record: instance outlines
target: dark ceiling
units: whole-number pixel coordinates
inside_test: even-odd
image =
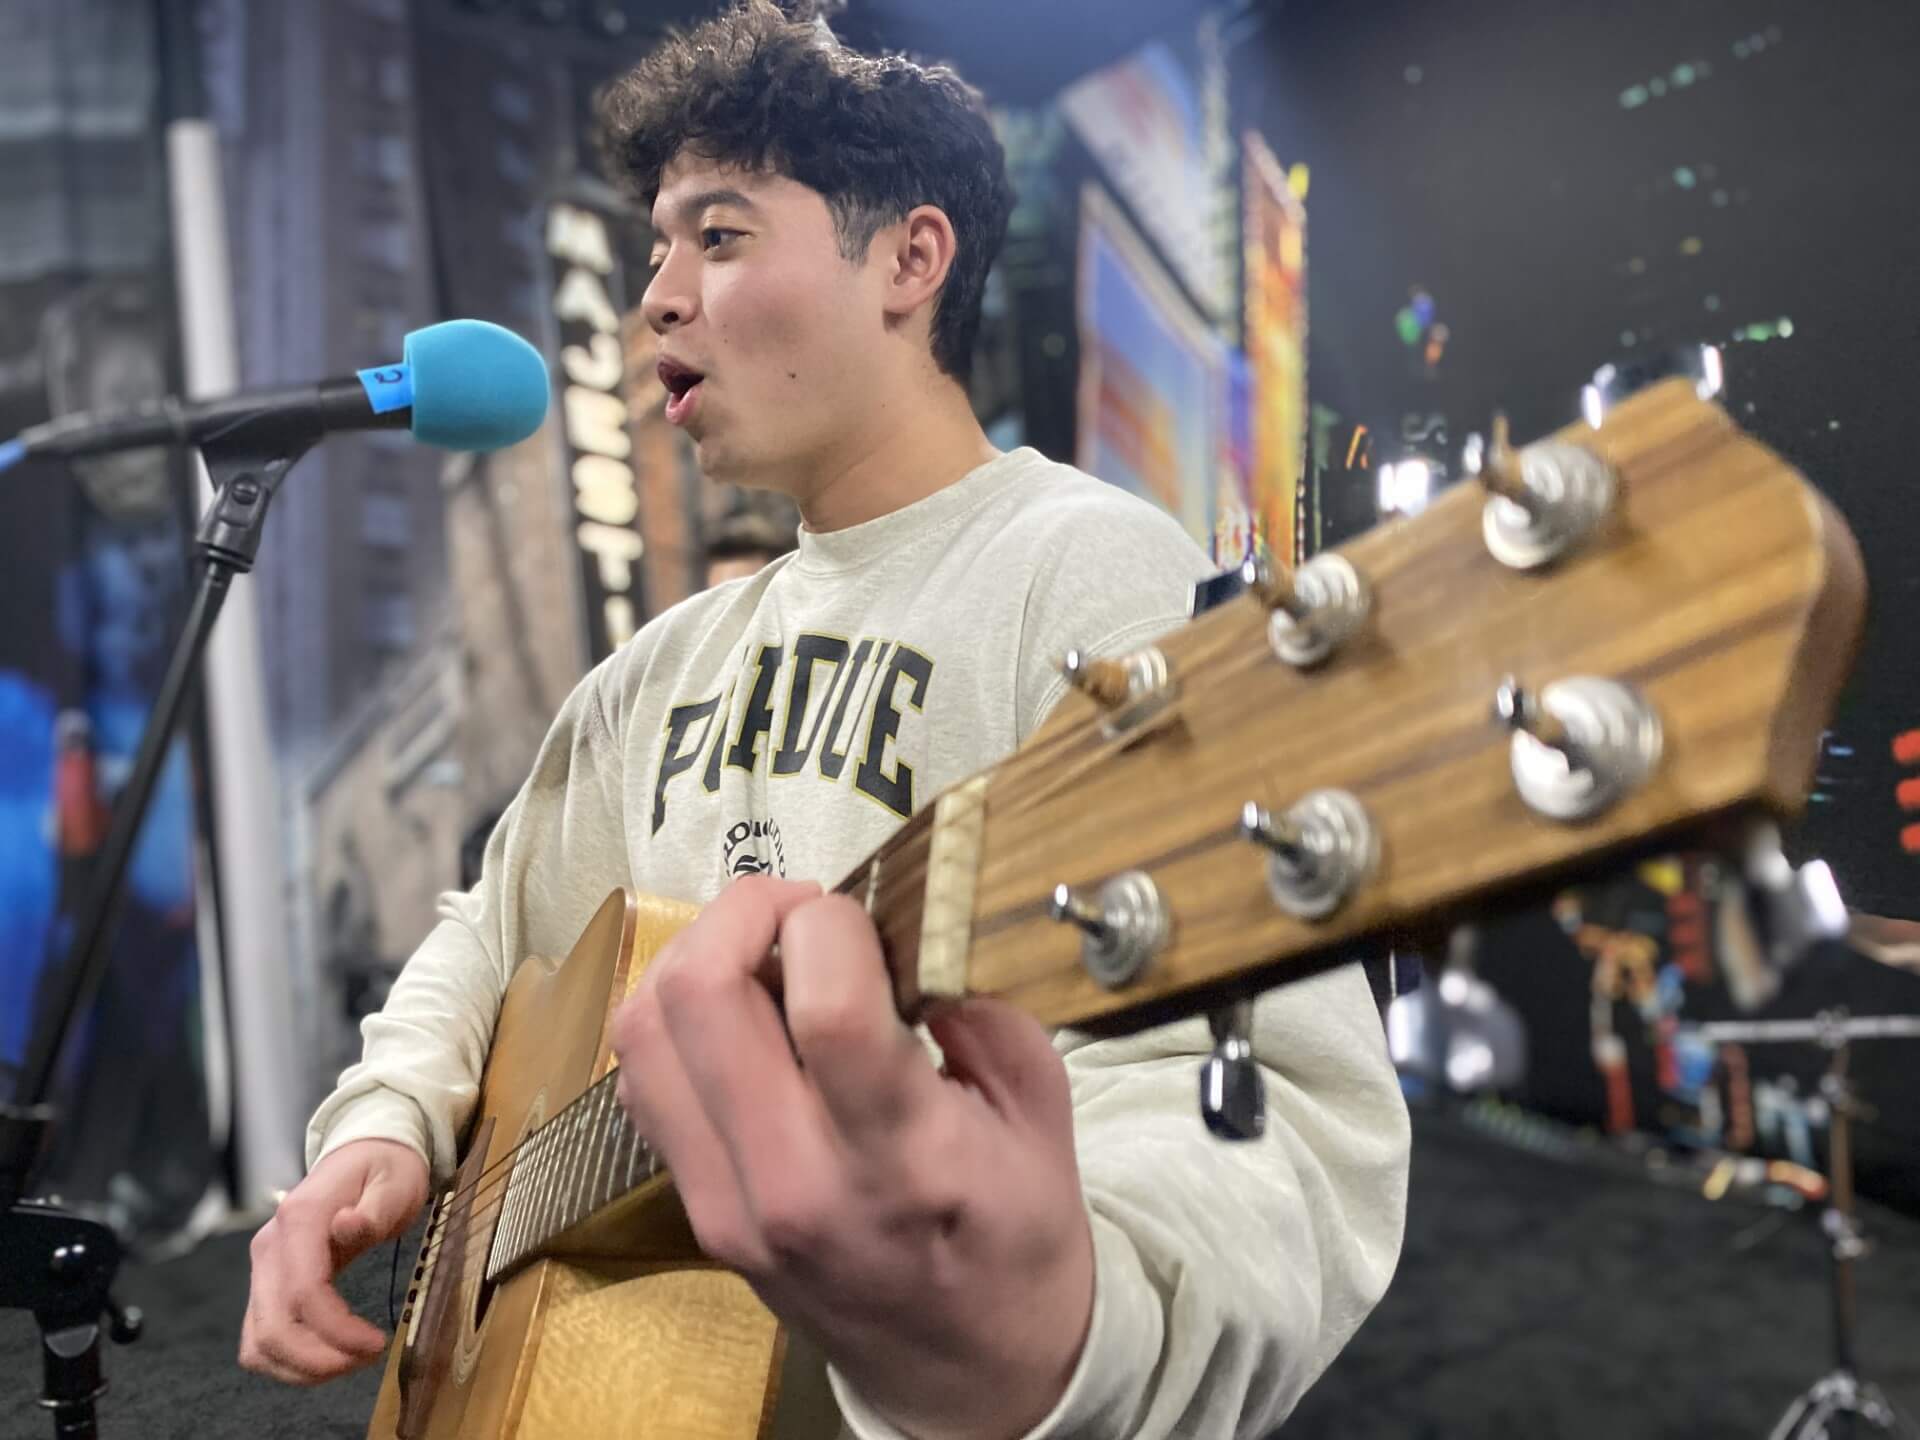
[[[899,50],[925,58],[950,62],[1000,103],[1029,104],[1046,101],[1078,77],[1119,59],[1152,37],[1188,28],[1209,9],[1277,8],[1277,0],[1233,0],[1224,6],[1200,0],[843,0],[827,0],[830,23],[843,41],[861,50]],[[694,23],[722,8],[719,0],[594,0],[593,5],[620,11],[637,32]],[[788,9],[814,0],[782,0]]]

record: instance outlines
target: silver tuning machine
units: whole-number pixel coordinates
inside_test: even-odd
[[[1852,924],[1829,865],[1816,859],[1796,868],[1785,855],[1777,825],[1768,818],[1747,825],[1739,841],[1737,864],[1740,888],[1759,963],[1744,958],[1745,945],[1723,946],[1722,960],[1732,997],[1742,1010],[1754,1010],[1774,997],[1786,972],[1799,964],[1818,943],[1844,939]]]
[[[1549,684],[1537,696],[1509,675],[1496,688],[1493,705],[1494,716],[1511,732],[1510,767],[1515,785],[1525,803],[1538,814],[1565,823],[1596,817],[1646,781],[1662,754],[1662,731],[1657,714],[1635,690],[1619,682],[1597,677],[1574,677]]]
[[[1092,900],[1076,893],[1066,883],[1055,886],[1048,909],[1052,918],[1075,925],[1082,933],[1082,962],[1089,975],[1104,988],[1119,989],[1132,982],[1170,939],[1171,916],[1153,880],[1142,871],[1126,871],[1106,881]]]
[[[1235,1142],[1257,1139],[1264,1133],[1266,1113],[1264,1085],[1252,1047],[1253,1001],[1244,999],[1211,1013],[1208,1018],[1215,1048],[1200,1073],[1200,1110],[1209,1131],[1221,1138]]]
[[[1077,649],[1068,650],[1056,667],[1072,687],[1088,695],[1104,709],[1100,730],[1108,740],[1143,731],[1148,722],[1165,710],[1177,693],[1168,659],[1158,647],[1148,645],[1115,660],[1094,658]]]
[[[1379,867],[1379,841],[1374,825],[1358,799],[1345,790],[1325,789],[1312,791],[1278,817],[1250,801],[1243,807],[1239,825],[1240,833],[1269,851],[1268,886],[1274,901],[1296,919],[1319,920],[1336,911]]]
[[[1336,553],[1318,555],[1290,573],[1252,555],[1242,565],[1240,575],[1246,589],[1252,591],[1269,610],[1268,640],[1278,658],[1300,669],[1318,665],[1363,627],[1371,608],[1371,590],[1350,561]]]
[[[1483,510],[1483,537],[1491,554],[1502,564],[1520,571],[1548,565],[1586,538],[1600,523],[1614,503],[1617,485],[1613,472],[1601,458],[1584,447],[1561,441],[1541,441],[1516,452],[1509,445],[1507,419],[1497,413],[1492,422],[1490,440],[1477,434],[1469,436],[1463,452],[1463,470],[1480,482],[1489,495]]]

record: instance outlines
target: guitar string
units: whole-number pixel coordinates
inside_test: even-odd
[[[479,1196],[463,1211],[441,1204],[431,1222],[415,1267],[437,1258],[450,1239],[453,1222],[463,1220],[460,1252],[464,1261],[471,1256],[474,1241],[489,1223],[499,1218],[511,1190],[493,1183],[487,1187],[484,1201]],[[583,1219],[638,1187],[638,1181],[599,1202],[579,1218]],[[534,1243],[534,1249],[569,1226],[549,1230]],[[651,1162],[656,1158],[642,1139],[637,1142],[636,1155],[644,1151]],[[656,1166],[644,1178],[651,1179],[660,1173]],[[495,1233],[487,1231],[489,1249],[494,1242]],[[551,1224],[552,1214],[545,1214],[542,1222]],[[531,1250],[513,1259],[528,1258]],[[561,1194],[574,1194],[570,1186]]]
[[[465,1200],[466,1214],[484,1219],[498,1214],[500,1206],[496,1203],[490,1212],[483,1214],[481,1204],[484,1195],[504,1202],[506,1191],[501,1187],[511,1180],[515,1168],[514,1163],[521,1158],[536,1159],[534,1148],[555,1124],[572,1113],[575,1106],[583,1104],[603,1085],[613,1082],[616,1070],[590,1084],[579,1096],[489,1165],[467,1185],[435,1201],[438,1218],[429,1224],[429,1235],[419,1256],[422,1262],[437,1253],[439,1242],[432,1238],[442,1219],[451,1219],[460,1203]],[[652,1159],[652,1147],[635,1132],[636,1157],[643,1151]]]

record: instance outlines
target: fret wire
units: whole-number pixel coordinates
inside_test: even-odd
[[[589,1146],[592,1161],[584,1194],[584,1213],[591,1214],[600,1207],[596,1194],[600,1169],[604,1159],[603,1142],[600,1132],[602,1127],[606,1092],[604,1087],[596,1086]]]
[[[501,1198],[498,1215],[493,1215],[493,1242],[486,1249],[486,1275],[492,1276],[507,1245],[507,1218],[513,1204],[513,1174],[510,1170],[507,1179],[507,1191]]]
[[[570,1106],[562,1110],[561,1115],[558,1168],[553,1210],[550,1220],[549,1238],[565,1229],[574,1152],[573,1137],[576,1114]]]
[[[568,1107],[569,1120],[567,1145],[566,1176],[561,1198],[559,1231],[563,1231],[573,1225],[582,1158],[581,1143],[582,1107],[576,1102]]]
[[[623,1189],[631,1190],[634,1186],[634,1171],[643,1147],[636,1129],[635,1134],[635,1143],[630,1151],[623,1182]]]
[[[516,1165],[519,1181],[519,1199],[516,1211],[513,1248],[516,1259],[523,1252],[531,1216],[531,1208],[536,1185],[537,1161],[541,1133],[537,1128],[523,1143],[521,1157]]]
[[[524,1254],[529,1242],[531,1230],[536,1218],[539,1187],[539,1159],[544,1150],[544,1130],[536,1129],[529,1137],[524,1161],[525,1177],[520,1216],[516,1229],[515,1249],[517,1254]]]
[[[511,1163],[505,1182],[500,1214],[496,1220],[496,1231],[489,1267],[489,1274],[497,1273],[497,1269],[511,1252],[513,1231],[517,1206],[516,1181],[519,1170],[517,1155]]]
[[[514,1252],[517,1257],[524,1252],[529,1228],[532,1222],[533,1209],[537,1188],[537,1160],[541,1142],[540,1137],[542,1132],[536,1129],[528,1138],[523,1147],[524,1152],[520,1168],[524,1171],[520,1204],[515,1226]]]
[[[544,1125],[530,1136],[526,1161],[526,1179],[521,1216],[516,1238],[516,1253],[523,1256],[532,1247],[534,1231],[539,1222],[540,1200],[544,1176],[543,1163],[549,1146],[549,1133]]]
[[[610,1073],[606,1081],[613,1099],[608,1121],[609,1141],[605,1171],[600,1198],[601,1206],[610,1203],[615,1196],[615,1176],[617,1171],[619,1148],[624,1135],[624,1128],[621,1122],[624,1113],[617,1097],[617,1071]]]
[[[625,1122],[625,1113],[618,1096],[617,1071],[608,1077],[609,1088],[612,1099],[609,1121],[612,1136],[608,1158],[602,1203],[610,1203],[618,1194],[617,1176],[620,1147],[629,1130]]]
[[[588,1214],[588,1201],[594,1158],[593,1131],[593,1115],[599,1093],[590,1086],[581,1097],[581,1111],[579,1149],[579,1167],[575,1179],[573,1212],[569,1224],[576,1223]]]
[[[556,1192],[559,1143],[559,1117],[555,1116],[545,1127],[546,1140],[544,1144],[541,1165],[542,1174],[538,1208],[530,1236],[530,1243],[536,1248],[552,1234],[550,1227],[553,1198]]]
[[[570,1228],[584,1215],[584,1191],[590,1158],[590,1121],[592,1096],[590,1092],[583,1095],[577,1109],[574,1144],[575,1156],[574,1174],[570,1188],[567,1223]]]

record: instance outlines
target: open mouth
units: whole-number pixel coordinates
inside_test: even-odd
[[[665,416],[669,423],[677,425],[683,423],[690,415],[696,403],[704,375],[673,360],[663,358],[658,362],[657,373],[668,394]]]

